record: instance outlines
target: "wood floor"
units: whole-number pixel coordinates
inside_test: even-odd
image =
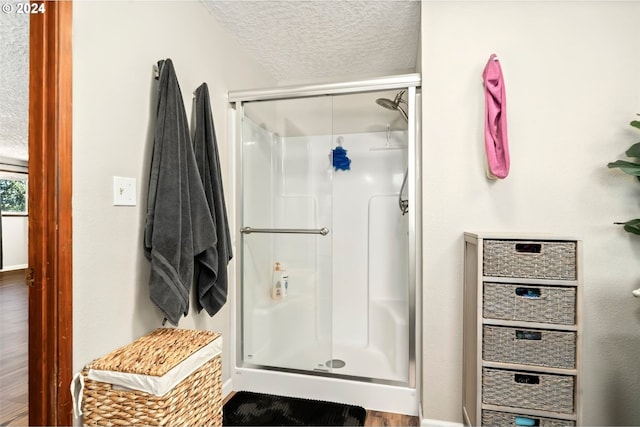
[[[28,426],[28,301],[27,288],[25,284],[25,270],[8,272],[0,272],[0,427],[7,426]],[[418,417],[398,414],[367,410],[367,415],[364,426],[419,426]]]
[[[390,413],[367,410],[367,415],[364,426],[418,426],[420,425],[418,417],[401,414]]]
[[[28,426],[28,298],[24,270],[6,272],[0,272],[0,426]]]

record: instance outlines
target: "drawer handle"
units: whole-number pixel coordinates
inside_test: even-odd
[[[530,298],[534,299],[542,297],[541,296],[541,292],[540,288],[531,288],[519,287],[515,289],[515,291],[516,295],[521,296],[525,298]]]
[[[538,331],[533,331],[517,330],[515,331],[516,337],[516,339],[521,340],[541,340],[542,338],[542,333]]]
[[[516,243],[515,248],[516,252],[521,253],[533,253],[537,254],[541,253],[541,251],[542,245],[538,243]]]
[[[539,384],[540,382],[540,377],[536,375],[519,374],[515,374],[514,377],[515,382],[521,384]]]
[[[518,426],[533,426],[535,427],[540,425],[540,420],[531,418],[518,416],[519,417],[515,417],[515,425]]]

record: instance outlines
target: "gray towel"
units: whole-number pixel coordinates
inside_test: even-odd
[[[151,164],[145,234],[145,255],[151,262],[150,287],[150,299],[164,314],[166,320],[177,326],[182,315],[187,315],[189,308],[189,294],[193,281],[195,257],[214,248],[216,239],[215,230],[197,168],[190,138],[188,124],[180,89],[172,62],[172,60],[159,61],[160,73],[158,87],[158,102],[154,144]]]
[[[203,307],[212,317],[226,303],[228,283],[227,266],[233,256],[221,175],[219,157],[212,114],[211,110],[209,93],[207,84],[203,83],[195,92],[196,104],[194,143],[195,156],[209,208],[215,227],[217,241],[214,249],[211,253],[203,254],[203,262],[196,272],[196,285],[198,293],[199,312]],[[208,268],[202,268],[206,264]]]

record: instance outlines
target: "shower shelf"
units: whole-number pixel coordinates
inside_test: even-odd
[[[408,303],[405,301],[389,299],[371,299],[370,301],[371,305],[373,305],[385,310],[398,324],[408,325],[408,313],[407,311]]]

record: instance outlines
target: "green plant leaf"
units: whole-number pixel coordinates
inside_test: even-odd
[[[639,129],[640,129],[640,121],[635,120],[630,122],[630,125]]]
[[[629,175],[640,176],[640,163],[629,162],[627,161],[620,160],[608,163],[607,166],[610,168],[618,168]]]
[[[622,223],[614,223],[617,225],[624,225],[624,230],[628,232],[633,234],[640,235],[640,219],[635,219]]]
[[[630,147],[626,152],[625,154],[629,157],[640,158],[640,142],[638,142]]]

